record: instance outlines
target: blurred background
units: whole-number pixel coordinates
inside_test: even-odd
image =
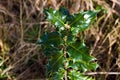
[[[100,65],[96,72],[120,72],[120,0],[0,0],[0,80],[28,80],[32,79],[34,80],[36,79],[45,80],[45,73],[46,71],[45,66],[47,62],[47,59],[43,54],[39,45],[36,44],[36,43],[43,32],[52,30],[52,26],[46,19],[45,15],[42,11],[46,8],[47,9],[51,8],[58,9],[62,6],[68,9],[72,15],[73,14],[81,11],[92,10],[101,10],[98,14],[95,21],[83,34],[85,37],[85,42],[89,48],[90,50],[90,54],[91,54],[96,58],[99,65]],[[97,80],[120,80],[120,74],[108,75],[110,74],[96,74],[92,76]]]

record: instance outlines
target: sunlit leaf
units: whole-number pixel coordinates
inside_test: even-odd
[[[69,56],[70,60],[69,63],[69,67],[74,69],[79,70],[82,72],[85,72],[91,70],[97,70],[95,69],[99,66],[95,63],[91,61],[94,61],[95,59],[95,58],[89,54],[89,50],[88,49],[83,42],[79,43],[80,42],[78,42],[70,44],[67,48],[67,52]]]
[[[73,18],[69,23],[71,27],[71,32],[72,30],[73,34],[77,34],[82,31],[83,31],[89,27],[90,25],[94,20],[97,14],[97,11],[87,11],[85,12],[81,12],[77,14],[75,14],[74,13]]]
[[[67,72],[67,78],[70,80],[93,80],[93,78],[92,77],[84,76],[83,77],[82,73],[87,71],[96,70],[96,69],[98,66],[96,62],[94,62],[95,58],[89,54],[89,50],[86,46],[83,41],[76,37],[76,35],[82,31],[83,31],[89,27],[90,25],[94,20],[97,14],[97,11],[90,11],[82,12],[72,15],[70,14],[68,10],[62,7],[58,10],[50,9],[44,11],[46,15],[47,20],[51,22],[54,26],[55,24],[56,32],[49,32],[51,33],[46,32],[45,34],[41,36],[40,41],[39,39],[38,43],[41,44],[42,49],[46,55],[50,58],[46,67],[47,71],[48,78],[51,80],[64,80],[65,72]]]
[[[95,62],[93,63],[91,63],[87,66],[89,66],[89,69],[95,70],[100,66]]]
[[[75,61],[79,60],[77,61],[82,61],[80,60],[88,62],[95,60],[95,58],[89,55],[89,51],[85,44],[82,42],[77,42],[75,43],[69,44],[69,46],[67,48],[67,52],[71,59],[75,60]]]
[[[91,78],[92,77],[84,76],[79,72],[75,70],[71,70],[69,74],[68,75],[69,79],[72,80],[95,80]]]
[[[61,14],[59,11],[60,10],[56,10],[50,9],[49,10],[45,10],[45,12],[47,15],[47,20],[48,20],[57,27],[62,30],[66,29],[65,28],[66,16]]]

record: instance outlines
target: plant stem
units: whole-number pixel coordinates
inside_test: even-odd
[[[67,69],[65,72],[65,80],[69,80],[67,78]]]
[[[67,36],[65,36],[64,39],[65,43],[64,44],[63,51],[64,49],[64,54],[65,60],[67,58],[66,45]],[[67,62],[64,63],[65,69],[66,70],[65,73],[64,79],[67,80],[68,80],[67,77],[67,63],[66,65]]]
[[[67,66],[66,62],[64,63],[65,69],[65,77],[64,75],[65,80],[69,80],[67,78]],[[66,51],[64,51],[64,57],[67,58],[66,55]],[[65,49],[66,49],[66,48],[65,47]]]

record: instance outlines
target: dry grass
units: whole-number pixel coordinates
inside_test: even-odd
[[[99,13],[95,23],[84,33],[86,37],[86,44],[90,47],[91,51],[91,54],[95,56],[100,66],[97,70],[97,72],[120,72],[120,20],[120,1],[118,0],[0,0],[0,77],[5,77],[4,80],[17,80],[38,79],[45,79],[45,65],[47,60],[45,56],[42,53],[39,46],[35,44],[36,42],[44,31],[51,29],[49,26],[52,26],[46,21],[45,20],[45,16],[43,12],[44,7],[45,8],[49,8],[51,7],[57,9],[61,6],[64,6],[69,9],[70,12],[73,13],[80,11],[90,10],[94,10],[98,5],[102,6],[106,11],[102,11]],[[114,74],[116,75],[111,75],[105,74],[103,75],[94,75],[95,79],[98,80],[120,80],[120,75]]]

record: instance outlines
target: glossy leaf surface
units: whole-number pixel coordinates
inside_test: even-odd
[[[67,52],[68,54],[71,58],[72,59],[75,61],[84,61],[89,62],[95,60],[95,58],[89,55],[89,51],[85,44],[82,42],[74,42],[76,43],[69,44],[69,46],[67,48]]]
[[[92,77],[84,76],[79,72],[75,70],[71,70],[69,74],[68,75],[69,79],[72,80],[95,80],[91,78]]]
[[[81,42],[78,42],[70,44],[67,48],[67,52],[70,58],[69,65],[69,67],[72,67],[74,69],[82,71],[80,72],[85,72],[91,70],[91,69],[96,70],[96,68],[99,66],[95,63],[91,62],[92,61],[96,60],[95,59],[93,56],[89,55],[89,50],[88,49],[83,42],[79,43]]]
[[[62,40],[59,33],[57,32],[50,32],[52,33],[48,33],[44,34],[38,42],[40,44],[42,44],[42,49],[43,49],[45,54],[48,55],[53,55],[57,53],[59,52],[57,51],[61,50],[59,48],[62,41]]]
[[[95,61],[94,63],[95,58],[89,54],[89,50],[86,46],[84,42],[77,37],[75,36],[79,33],[83,31],[89,27],[90,25],[94,20],[96,16],[97,12],[98,11],[90,11],[82,12],[72,15],[70,14],[68,10],[62,7],[58,10],[51,9],[45,10],[45,13],[48,21],[50,21],[55,27],[57,31],[49,32],[51,33],[46,32],[45,34],[41,36],[40,41],[39,39],[38,43],[41,44],[42,49],[46,55],[50,58],[46,67],[47,71],[48,78],[51,80],[64,80],[65,78],[65,72],[67,72],[67,78],[70,80],[94,80],[90,77],[88,76],[84,76],[81,74],[87,71],[96,70],[96,69],[98,66],[98,65]]]
[[[81,12],[77,14],[74,14],[73,17],[72,21],[69,22],[70,27],[71,25],[71,31],[74,33],[72,34],[77,34],[82,31],[83,31],[89,27],[90,25],[94,20],[97,14],[97,11],[88,11],[84,12]]]
[[[49,10],[45,10],[45,12],[47,15],[47,20],[51,21],[51,23],[55,25],[57,27],[62,30],[64,30],[65,26],[64,28],[66,20],[66,16],[64,14],[63,16],[61,12],[58,11],[60,10],[56,10],[50,9]]]

